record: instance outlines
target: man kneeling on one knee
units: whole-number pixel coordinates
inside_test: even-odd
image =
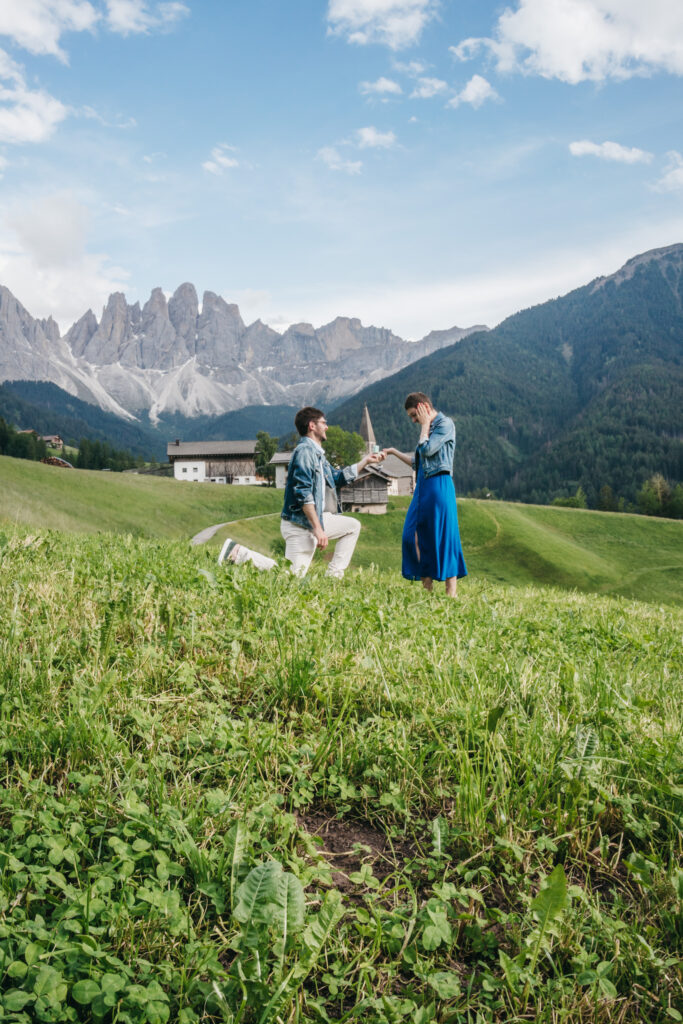
[[[367,454],[356,465],[336,470],[327,460],[321,443],[326,439],[328,426],[323,411],[312,407],[303,407],[295,416],[295,425],[301,438],[291,457],[286,484],[283,510],[281,514],[281,532],[286,544],[286,557],[290,561],[292,572],[300,576],[305,575],[317,548],[326,549],[330,540],[337,540],[335,551],[327,570],[327,575],[342,578],[353,554],[360,530],[360,523],[355,519],[342,516],[338,490],[355,479],[367,464],[382,461],[382,454]]]

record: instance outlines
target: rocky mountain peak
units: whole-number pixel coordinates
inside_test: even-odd
[[[204,291],[201,308],[194,285],[184,281],[168,300],[162,288],[155,286],[146,302],[129,305],[122,291],[111,294],[99,320],[89,309],[61,340],[54,320],[34,321],[6,289],[0,289],[0,361],[3,357],[3,336],[13,339],[4,348],[13,353],[10,362],[0,363],[0,379],[52,380],[76,394],[124,416],[147,414],[153,419],[162,413],[178,411],[187,415],[217,414],[252,404],[324,403],[344,397],[441,346],[438,339],[409,344],[385,328],[365,327],[357,317],[340,316],[318,329],[306,322],[293,324],[283,335],[258,319],[246,327],[237,306],[212,291]],[[59,367],[48,350],[59,347]]]

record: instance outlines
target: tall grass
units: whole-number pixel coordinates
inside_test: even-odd
[[[282,571],[217,568],[212,551],[160,540],[6,530],[0,536],[0,741],[3,757],[0,797],[0,1004],[7,1019],[155,1021],[370,1021],[671,1021],[680,1016],[681,870],[681,613],[677,610],[532,586],[512,587],[472,579],[455,603],[373,569],[362,569],[337,585],[315,569],[301,582]]]

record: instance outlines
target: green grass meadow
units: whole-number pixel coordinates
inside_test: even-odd
[[[0,458],[0,1021],[265,1024],[276,1022],[632,1024],[683,1021],[683,818],[681,522],[477,501],[458,503],[469,573],[455,602],[400,580],[397,549],[406,502],[398,499],[386,517],[365,517],[354,569],[339,583],[327,579],[319,556],[307,577],[216,565],[217,546],[226,532],[266,552],[278,551],[281,492],[62,470]],[[208,544],[194,547],[187,541],[203,527],[235,519]]]

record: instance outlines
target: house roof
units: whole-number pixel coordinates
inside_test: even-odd
[[[272,457],[269,463],[271,465],[288,465],[290,460],[293,453],[290,451],[286,452],[276,452]]]
[[[254,456],[256,450],[257,440],[239,440],[235,441],[225,440],[223,441],[193,442],[184,442],[178,441],[167,444],[167,455],[169,459],[185,458],[183,459],[214,457]]]
[[[396,456],[392,455],[388,455],[383,462],[379,465],[383,473],[388,476],[393,478],[406,477],[411,477],[413,474],[413,469]]]

